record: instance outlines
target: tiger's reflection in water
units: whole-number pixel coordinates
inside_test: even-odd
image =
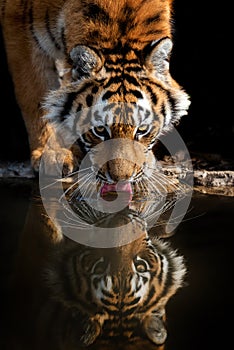
[[[72,350],[87,346],[93,349],[139,349],[146,345],[148,349],[163,349],[167,337],[165,308],[169,299],[182,287],[186,270],[183,259],[168,243],[156,236],[152,237],[148,235],[146,222],[136,212],[128,207],[118,213],[110,214],[98,222],[98,226],[107,229],[111,226],[110,235],[113,229],[117,230],[128,223],[126,235],[130,234],[129,229],[136,235],[136,239],[127,244],[109,248],[97,248],[77,243],[64,236],[62,240],[56,240],[57,231],[52,222],[43,213],[43,208],[39,200],[33,200],[20,244],[12,286],[15,303],[11,305],[15,319],[16,337],[10,337],[8,344],[8,349],[17,349]],[[79,209],[79,203],[75,205]]]

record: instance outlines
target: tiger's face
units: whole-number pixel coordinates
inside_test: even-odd
[[[139,335],[147,338],[157,345],[165,342],[167,334],[165,326],[165,308],[168,301],[182,285],[186,269],[182,258],[167,244],[158,239],[151,240],[148,236],[143,223],[138,220],[133,229],[139,231],[136,239],[130,243],[113,248],[95,248],[84,246],[68,240],[62,243],[59,250],[56,246],[56,253],[48,269],[49,273],[48,281],[50,285],[51,294],[53,298],[77,315],[79,321],[84,324],[84,332],[80,340],[86,345],[91,345],[100,335],[103,339],[111,337],[116,337],[130,340]],[[113,224],[120,225],[125,221],[132,222],[132,217],[121,216],[118,214],[110,220],[106,219],[102,222],[103,228]],[[77,330],[77,321],[75,317],[73,327]],[[86,322],[82,321],[82,316]]]
[[[149,169],[154,167],[155,160],[152,149],[160,135],[169,130],[173,123],[178,122],[181,117],[186,114],[190,103],[187,95],[179,85],[174,81],[169,72],[169,58],[172,47],[172,42],[168,37],[148,45],[140,51],[127,46],[119,47],[115,50],[91,48],[83,45],[78,45],[71,50],[69,59],[70,69],[68,75],[58,91],[52,92],[46,100],[47,118],[55,127],[65,140],[73,140],[78,148],[82,158],[89,153],[91,171],[98,168],[97,178],[102,185],[101,190],[106,191],[120,182],[130,191],[130,184],[142,180],[145,174],[149,178]]]

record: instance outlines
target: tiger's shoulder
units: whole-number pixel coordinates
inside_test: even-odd
[[[63,49],[70,52],[73,47],[79,43],[85,45],[95,47],[102,47],[105,49],[111,49],[120,44],[124,45],[127,43],[136,49],[140,50],[148,43],[163,37],[171,37],[172,27],[172,6],[173,0],[150,0],[146,1],[138,0],[121,0],[117,1],[97,0],[90,1],[72,0],[47,1],[31,0],[0,0],[0,15],[1,23],[18,22],[24,30],[28,31],[32,39],[40,41],[40,36],[44,35],[44,40],[45,44],[54,45],[59,49]],[[60,42],[61,38],[65,42]]]

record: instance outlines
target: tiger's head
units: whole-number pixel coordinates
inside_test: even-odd
[[[125,191],[131,192],[131,185],[142,180],[144,176],[150,177],[149,173],[155,164],[155,159],[152,149],[160,136],[171,128],[172,124],[178,122],[182,116],[186,114],[190,103],[188,96],[171,76],[169,70],[169,60],[173,42],[167,37],[144,46],[143,50],[138,50],[127,45],[113,49],[98,49],[80,45],[75,46],[71,51],[69,56],[70,68],[68,76],[59,89],[50,93],[44,105],[47,112],[46,118],[54,125],[55,129],[68,145],[75,144],[80,160],[88,153],[90,161],[90,171],[96,171],[96,177],[101,184],[101,191],[108,191],[118,183],[122,184]]]
[[[144,222],[137,217],[134,218],[126,213],[112,215],[99,222],[99,227],[106,228],[135,222],[132,228],[135,232],[137,238],[128,244],[117,246],[113,248],[94,248],[78,244],[70,240],[65,240],[58,246],[47,270],[47,279],[50,286],[51,296],[75,317],[69,327],[74,329],[74,338],[77,339],[77,332],[79,322],[83,325],[83,332],[81,336],[81,342],[87,346],[92,344],[99,338],[103,340],[113,338],[131,341],[138,337],[146,338],[158,345],[165,342],[167,334],[165,323],[165,308],[168,301],[183,284],[184,277],[186,270],[183,260],[169,244],[164,242],[159,238],[149,239]],[[129,231],[132,226],[127,226]],[[114,233],[110,229],[110,235]],[[124,232],[129,235],[132,232]]]

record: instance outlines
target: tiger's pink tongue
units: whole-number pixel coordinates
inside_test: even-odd
[[[100,194],[102,198],[108,201],[112,201],[115,200],[119,192],[120,193],[123,195],[124,195],[125,202],[127,200],[128,204],[132,199],[132,188],[130,183],[128,182],[120,182],[116,184],[110,184],[106,183],[101,187]]]

